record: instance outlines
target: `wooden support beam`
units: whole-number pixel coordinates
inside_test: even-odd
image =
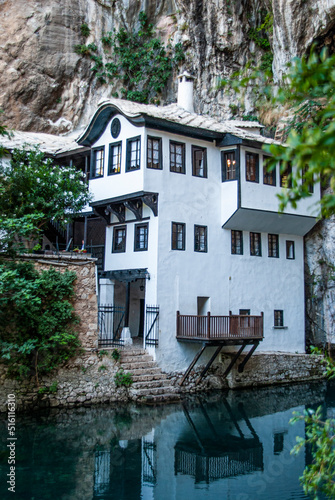
[[[235,363],[246,346],[248,344],[245,342],[244,341],[238,352],[236,353],[231,362],[227,368],[223,375],[223,378],[225,378],[229,373],[233,367]]]
[[[144,195],[142,199],[145,204],[151,209],[155,217],[156,216],[158,215],[158,195],[156,194],[146,194],[148,195]]]
[[[141,220],[142,218],[142,208],[143,206],[142,201],[141,199],[137,199],[135,200],[127,200],[124,202],[124,206],[132,212],[135,216],[136,220]]]
[[[187,369],[182,379],[179,383],[180,386],[182,386],[189,375],[194,366],[208,345],[204,344],[203,343],[202,347],[195,356],[193,360]]]
[[[214,353],[205,367],[202,371],[196,382],[196,385],[198,385],[205,376],[210,367],[221,350],[223,346],[224,345],[219,345],[221,346],[218,346]]]
[[[238,367],[238,372],[241,373],[242,373],[246,364],[250,358],[254,351],[255,351],[259,344],[259,341],[255,341],[254,345],[253,346],[248,353],[243,361]]]
[[[125,221],[125,208],[124,204],[120,203],[118,204],[110,204],[106,207],[105,212],[108,216],[108,218],[110,213],[111,213],[117,217],[119,222],[122,223],[126,222]]]

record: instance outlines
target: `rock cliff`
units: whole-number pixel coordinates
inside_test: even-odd
[[[84,22],[92,29],[87,42],[99,42],[102,33],[123,26],[132,29],[137,25],[139,12],[144,10],[165,41],[182,42],[186,55],[185,67],[196,76],[195,99],[195,110],[200,113],[208,113],[216,117],[227,118],[232,116],[232,106],[236,106],[236,97],[232,98],[217,90],[217,84],[222,77],[230,77],[234,71],[242,69],[248,62],[255,66],[261,62],[266,52],[257,41],[257,30],[264,21],[267,13],[273,13],[273,30],[268,32],[270,47],[268,52],[273,54],[273,71],[275,81],[280,79],[286,64],[292,57],[304,54],[315,41],[319,46],[327,45],[332,52],[335,46],[335,0],[51,0],[0,0],[0,106],[3,110],[6,123],[9,127],[22,130],[60,134],[72,131],[84,125],[102,97],[109,97],[114,89],[98,84],[91,70],[91,62],[74,52],[74,46],[83,42],[80,27]],[[307,269],[310,276],[314,272],[323,253],[327,255],[335,236],[332,224],[321,226],[322,239],[313,235],[307,241],[308,250]],[[165,103],[177,100],[175,84],[172,78],[164,97]],[[331,320],[332,303],[326,301],[323,310],[327,322]],[[244,104],[244,113],[252,112],[252,103],[247,100]]]

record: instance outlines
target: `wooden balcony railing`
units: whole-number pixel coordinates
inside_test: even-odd
[[[263,339],[263,312],[260,316],[242,315],[214,316],[209,313],[205,316],[182,315],[177,310],[177,322],[176,335],[177,339],[190,340],[231,340],[235,339],[239,340],[258,339]]]

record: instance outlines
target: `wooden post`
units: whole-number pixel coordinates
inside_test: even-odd
[[[179,335],[179,321],[180,311],[177,311],[176,320],[176,337],[180,336]]]
[[[210,312],[208,312],[207,315],[207,337],[209,340],[211,331],[210,324]]]
[[[264,314],[265,313],[261,312],[261,329],[262,337],[264,337]]]

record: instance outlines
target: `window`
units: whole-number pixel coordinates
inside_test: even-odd
[[[185,174],[185,144],[176,142],[170,141],[170,171]]]
[[[239,315],[250,315],[250,309],[240,309],[239,311]]]
[[[261,256],[261,234],[259,233],[250,232],[250,255],[253,256]]]
[[[287,240],[286,243],[286,258],[289,259],[295,259],[295,245],[294,241],[291,241]]]
[[[134,247],[134,251],[144,251],[148,250],[148,225],[147,223],[145,224],[139,224],[135,225],[135,234]]]
[[[268,234],[268,256],[270,257],[279,258],[279,236],[275,234]]]
[[[185,224],[183,223],[178,223],[172,222],[172,250],[185,250]]]
[[[263,156],[263,183],[266,185],[276,186],[276,168],[275,166],[272,170],[268,170],[268,165],[270,158],[271,157]]]
[[[309,174],[309,169],[308,164],[306,167],[302,169],[302,181],[303,185],[307,186],[308,190],[308,192],[312,194],[314,190],[313,187],[313,174]]]
[[[254,153],[246,152],[246,180],[252,182],[259,182],[259,155]]]
[[[161,138],[148,137],[147,142],[147,168],[156,169],[162,169],[162,142]]]
[[[207,178],[207,152],[206,148],[204,148],[196,146],[192,146],[192,175],[195,176],[200,177]]]
[[[112,252],[114,253],[118,253],[125,252],[126,248],[126,226],[121,226],[117,227],[114,227],[113,236],[113,243]]]
[[[94,149],[92,150],[91,167],[91,178],[103,177],[104,173],[104,147],[101,148]]]
[[[141,150],[140,141],[140,137],[135,137],[137,138],[127,139],[127,151],[126,166],[126,170],[127,172],[135,170],[140,169],[140,148]]]
[[[108,175],[111,175],[120,173],[121,169],[121,142],[117,142],[119,143],[110,144],[109,149],[109,160],[108,171]]]
[[[289,188],[293,187],[292,186],[292,177],[291,179],[292,171],[292,165],[288,162],[284,168],[282,164],[280,167],[280,187]]]
[[[283,314],[283,310],[274,310],[274,327],[283,327],[284,325]]]
[[[237,179],[236,164],[236,152],[234,151],[226,151],[228,152],[223,152],[222,159],[222,181],[233,180]]]
[[[274,433],[274,448],[273,446],[274,451],[274,455],[279,455],[284,449],[284,437],[285,433],[283,432],[276,432],[278,433]]]
[[[231,252],[232,254],[241,255],[243,254],[243,235],[242,231],[232,230],[231,233]]]
[[[199,252],[207,252],[207,226],[201,226],[195,225],[194,228],[194,251]]]

